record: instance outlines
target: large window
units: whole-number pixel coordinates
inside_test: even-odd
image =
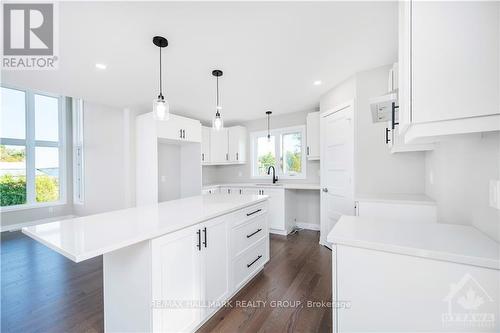
[[[24,90],[1,87],[0,142],[0,202],[3,209],[26,208],[65,202],[65,190],[64,146],[65,140],[64,126],[63,99],[59,96]]]
[[[268,178],[267,171],[270,166],[274,166],[279,177],[286,179],[301,179],[306,178],[305,130],[304,126],[293,127],[271,130],[269,139],[266,132],[255,132],[251,133],[252,163],[252,177],[257,178]]]

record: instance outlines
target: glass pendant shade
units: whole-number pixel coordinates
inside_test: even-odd
[[[223,120],[219,112],[217,111],[215,116],[213,119],[212,124],[212,128],[217,131],[221,130],[223,127]]]
[[[163,96],[159,96],[158,98],[153,101],[153,112],[155,119],[159,120],[164,121],[169,119],[169,105],[167,101],[165,100]]]

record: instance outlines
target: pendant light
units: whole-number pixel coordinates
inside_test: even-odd
[[[223,120],[221,116],[220,111],[222,108],[220,104],[219,97],[219,79],[223,74],[224,73],[220,70],[212,70],[212,75],[216,77],[217,86],[216,105],[216,113],[212,123],[212,128],[217,131],[221,130],[223,127]]]
[[[168,40],[161,36],[153,36],[153,42],[159,49],[159,53],[160,57],[159,62],[159,89],[160,91],[158,96],[153,102],[153,114],[156,119],[164,121],[169,119],[169,104],[163,95],[162,90],[162,56],[161,49],[168,46]]]
[[[270,128],[270,116],[272,113],[272,111],[266,111],[267,119],[267,130],[268,132],[267,137],[269,143],[271,141]]]

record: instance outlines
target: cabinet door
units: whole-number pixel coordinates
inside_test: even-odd
[[[319,137],[319,131],[320,133],[319,124],[319,112],[312,112],[307,115],[307,121],[306,119],[307,125],[306,133],[307,139],[307,156],[309,160],[316,160],[320,158]]]
[[[229,159],[228,152],[228,128],[224,128],[218,131],[212,129],[210,136],[210,147],[211,159],[212,163],[227,163]]]
[[[284,189],[277,189],[261,188],[259,192],[264,195],[269,195],[268,206],[268,210],[269,228],[282,231],[285,231],[285,223],[284,200]]]
[[[203,273],[204,289],[203,287],[204,300],[208,306],[205,313],[204,317],[218,310],[220,304],[228,297],[230,292],[229,287],[229,250],[228,225],[225,217],[220,217],[207,222],[202,225],[202,243],[203,265]]]
[[[182,133],[181,129],[182,121],[181,117],[171,114],[169,119],[164,121],[160,121],[156,120],[157,128],[157,132],[158,138],[174,140],[182,140]]]
[[[245,127],[240,126],[228,127],[228,146],[229,162],[236,163],[242,163],[246,162],[246,150],[247,132]]]
[[[201,286],[201,249],[198,245],[201,240],[201,231],[198,235],[199,226],[195,226],[161,237],[152,240],[152,299],[160,303],[153,310],[153,331],[158,332],[162,331],[177,332],[191,332],[201,321],[201,311],[199,307],[191,306],[190,302],[202,301]],[[180,306],[173,307],[161,302],[179,301]]]
[[[202,163],[210,163],[211,159],[210,152],[210,136],[211,128],[207,127],[202,127],[202,131],[201,150],[201,159]]]
[[[399,1],[399,38],[398,73],[399,79],[398,98],[399,106],[398,110],[399,116],[399,133],[404,133],[408,128],[411,122],[411,65],[410,61],[411,51],[411,2],[407,1]]]
[[[159,138],[173,140],[196,142],[201,142],[201,124],[199,121],[175,115],[171,114],[169,119],[165,121],[156,121],[157,125],[157,134]]]
[[[243,189],[243,194],[252,195],[258,195],[260,189],[249,187],[247,188],[243,188],[242,191]]]
[[[181,125],[183,140],[193,142],[201,142],[202,137],[201,128],[201,123],[197,120],[182,117],[182,123]]]
[[[411,46],[412,50],[412,94],[413,101],[411,117],[411,123],[420,123],[499,114],[499,8],[500,4],[495,1],[462,2],[458,1],[448,2],[429,2],[413,1],[411,10],[412,32]]]

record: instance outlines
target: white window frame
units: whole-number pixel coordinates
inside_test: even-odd
[[[85,191],[84,180],[84,133],[83,129],[84,121],[84,103],[82,99],[76,98],[72,98],[72,116],[73,152],[72,150],[73,158],[73,204],[80,205],[84,205],[84,195]]]
[[[278,165],[275,165],[276,173],[279,179],[307,179],[307,171],[306,136],[306,126],[304,125],[274,129],[270,130],[270,134],[275,137],[275,151]],[[282,138],[284,134],[294,133],[296,132],[301,132],[301,161],[302,171],[300,174],[292,175],[283,173]],[[268,175],[263,176],[258,174],[257,159],[257,139],[260,137],[267,137],[268,132],[267,131],[258,131],[250,133],[251,161],[251,178],[256,179],[270,179]]]
[[[4,206],[0,207],[0,212],[20,210],[63,205],[67,204],[66,157],[66,115],[64,111],[66,107],[65,97],[57,95],[39,91],[14,87],[6,85],[2,85],[3,88],[21,91],[25,93],[25,118],[26,124],[25,139],[0,138],[0,144],[5,145],[24,146],[26,154],[26,203],[18,205]],[[35,163],[35,147],[57,147],[59,154],[59,200],[51,202],[36,202],[35,177],[36,172]],[[59,142],[51,141],[35,140],[35,95],[51,97],[58,99],[58,128]]]

